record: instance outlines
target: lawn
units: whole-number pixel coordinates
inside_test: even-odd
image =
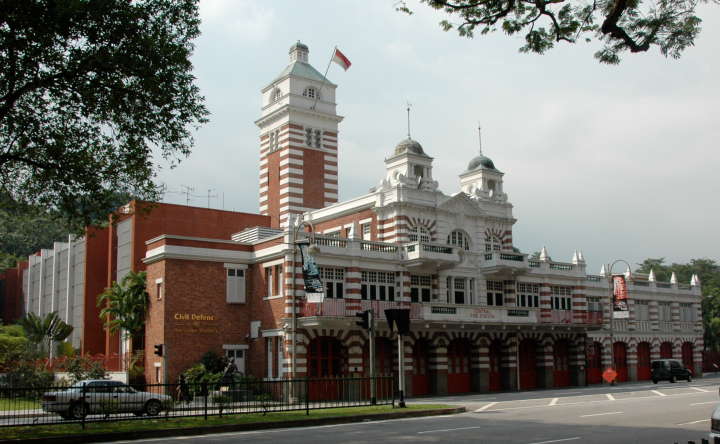
[[[0,398],[0,411],[17,410],[32,410],[41,408],[39,402],[32,400],[28,400],[20,398],[13,399],[7,398]]]
[[[220,416],[210,416],[207,421],[202,417],[167,419],[148,419],[98,423],[87,423],[84,432],[79,424],[59,424],[44,426],[31,426],[0,428],[0,439],[25,439],[61,436],[65,435],[134,432],[152,430],[226,425],[260,423],[339,417],[395,412],[406,410],[420,411],[452,407],[441,404],[417,404],[408,405],[406,409],[393,409],[391,405],[315,410],[311,410],[308,417],[304,411],[280,412],[272,412],[265,415],[259,414],[249,414]]]

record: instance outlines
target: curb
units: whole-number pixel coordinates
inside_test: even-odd
[[[159,430],[151,430],[132,432],[122,432],[87,434],[78,434],[39,438],[4,440],[0,439],[0,443],[15,443],[19,442],[36,443],[58,443],[62,442],[85,443],[104,442],[120,440],[131,440],[166,437],[203,435],[208,434],[233,432],[252,431],[268,429],[307,427],[315,426],[353,423],[394,419],[457,414],[465,412],[466,407],[456,407],[430,410],[367,414],[347,417],[325,418],[243,424],[231,424],[215,426],[204,426],[188,428],[178,428]]]

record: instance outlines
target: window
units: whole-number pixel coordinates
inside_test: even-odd
[[[274,102],[278,101],[282,96],[282,93],[280,89],[279,88],[275,88],[273,92],[271,97],[271,101]]]
[[[366,223],[361,225],[362,240],[371,240],[371,227],[370,223]]]
[[[245,268],[234,268],[228,267],[226,270],[226,303],[245,303]]]
[[[362,271],[361,276],[361,299],[378,300],[383,300],[394,301],[395,299],[394,287],[395,283],[395,277],[393,272],[369,271]]]
[[[312,134],[313,132],[311,128],[306,128],[305,131],[305,144],[308,146],[312,146]]]
[[[685,322],[695,322],[695,310],[691,303],[680,303],[680,321]]]
[[[413,168],[413,173],[415,177],[421,177],[419,178],[425,177],[425,170],[423,166],[421,165],[414,165]]]
[[[278,297],[283,295],[283,287],[282,283],[283,274],[282,265],[271,266],[265,267],[265,275],[267,288],[266,289],[267,292],[266,295],[267,298],[274,297]]]
[[[325,297],[330,298],[335,298],[340,299],[344,297],[344,269],[340,268],[320,267],[320,274],[321,278],[325,284]]]
[[[649,320],[649,306],[647,300],[635,300],[634,308],[635,314],[635,319],[641,321],[645,321]]]
[[[421,242],[430,242],[431,238],[430,237],[430,231],[426,227],[420,226],[414,226],[410,228],[408,238],[410,242],[417,242],[418,240]]]
[[[555,310],[572,310],[572,288],[563,286],[552,286],[552,308]]]
[[[467,235],[463,231],[459,230],[455,230],[450,233],[447,240],[447,244],[460,247],[465,250],[469,250],[469,240]]]
[[[502,246],[502,244],[501,240],[497,236],[491,235],[486,235],[485,242],[485,251],[487,252],[496,251],[500,251]]]
[[[504,286],[502,281],[486,281],[487,291],[487,296],[486,300],[488,306],[504,306]]]
[[[601,299],[596,297],[588,297],[587,300],[588,312],[602,312],[602,308]]]
[[[313,87],[306,87],[303,92],[303,96],[307,97],[311,99],[319,98],[319,95],[317,90]]]
[[[317,148],[320,148],[322,144],[321,143],[321,131],[317,129],[315,129],[314,132],[314,144],[313,146]]]
[[[410,285],[411,295],[411,302],[430,302],[431,298],[432,286],[432,280],[430,276],[415,275],[411,275],[411,281]]]
[[[322,148],[322,131],[318,129],[309,128],[305,127],[305,145],[309,147]]]
[[[161,282],[157,282],[156,280],[156,299],[159,300],[157,301],[162,300],[162,280]]]
[[[267,378],[275,379],[280,376],[280,365],[282,357],[282,349],[281,344],[282,336],[270,336],[265,338],[266,342],[267,372]]]
[[[672,320],[671,313],[671,304],[668,302],[660,302],[658,305],[658,316],[659,320],[664,321],[670,321]]]
[[[539,284],[518,282],[517,285],[517,306],[522,307],[539,307],[539,290],[540,286]]]

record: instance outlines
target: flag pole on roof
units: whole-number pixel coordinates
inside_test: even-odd
[[[341,66],[346,72],[352,64],[347,57],[335,46],[331,57],[326,68],[325,73],[323,77],[323,81],[316,95],[311,109],[315,110],[316,105],[319,98],[320,93],[325,84],[327,80],[327,74],[332,62],[334,62]]]

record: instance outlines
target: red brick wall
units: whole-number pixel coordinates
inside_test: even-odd
[[[376,240],[378,235],[377,222],[377,215],[372,209],[367,209],[360,212],[324,221],[314,224],[315,231],[319,233],[326,230],[350,224],[354,222],[370,218],[372,219],[371,224],[371,239]],[[362,233],[358,232],[356,236],[361,237]]]
[[[0,273],[0,281],[3,281],[0,286],[0,297],[2,301],[0,308],[0,317],[3,323],[8,324],[13,323],[22,317],[24,310],[24,302],[22,289],[23,283],[23,271],[28,268],[28,261],[22,261],[17,264],[15,268],[8,269],[4,272]]]
[[[308,208],[323,208],[325,203],[324,192],[324,176],[325,170],[324,166],[325,162],[323,152],[315,150],[305,149],[303,157],[303,173],[304,201],[303,205]]]
[[[87,227],[85,235],[86,239],[86,248],[84,266],[84,299],[83,332],[81,342],[81,352],[94,354],[105,353],[105,336],[99,314],[100,310],[97,306],[97,296],[104,291],[107,285],[108,267],[108,238],[110,230],[106,228]]]

